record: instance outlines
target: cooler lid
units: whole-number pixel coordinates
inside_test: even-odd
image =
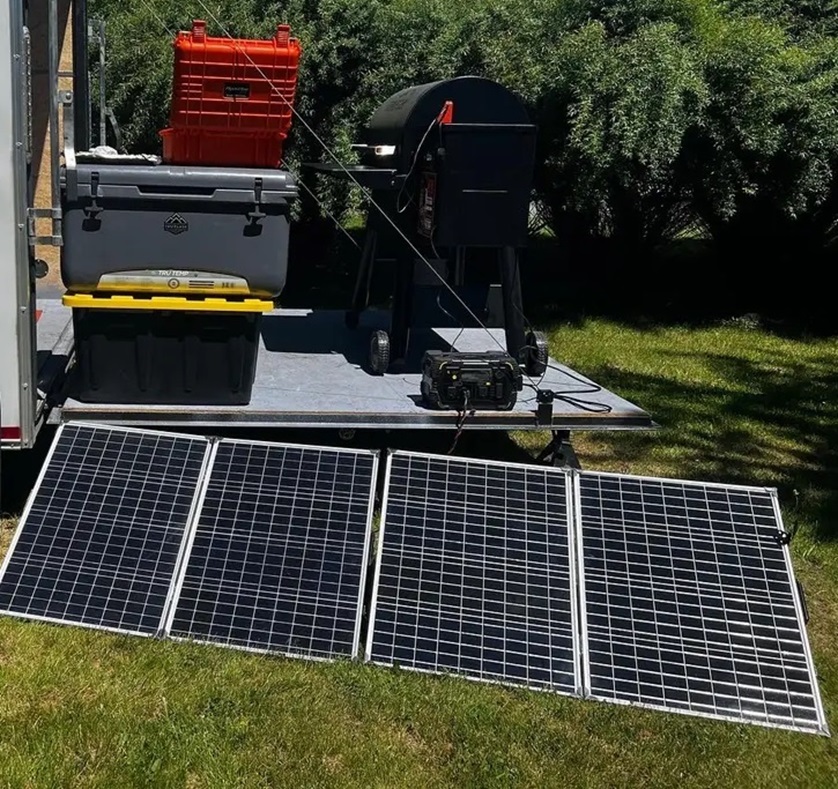
[[[266,201],[278,197],[292,198],[297,196],[298,188],[293,175],[286,171],[274,169],[182,166],[165,164],[155,165],[145,165],[104,162],[80,163],[66,173],[67,197],[74,198],[73,192],[89,196],[91,183],[95,180],[97,187],[118,186],[137,187],[140,192],[175,195],[188,199],[191,194],[199,194],[206,199],[215,189],[228,201],[240,193],[242,201],[253,200],[257,179],[261,179],[261,193]]]

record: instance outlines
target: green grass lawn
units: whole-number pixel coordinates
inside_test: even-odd
[[[833,739],[654,712],[347,663],[316,664],[257,656],[215,648],[146,640],[0,618],[0,785],[13,786],[362,787],[513,786],[838,787],[838,745]],[[651,411],[664,428],[655,434],[578,436],[575,446],[587,468],[778,486],[788,525],[797,531],[791,548],[797,573],[806,588],[811,618],[809,630],[829,720],[838,722],[838,342],[788,339],[743,325],[704,329],[636,329],[594,319],[576,327],[560,327],[552,334],[551,353]],[[5,546],[13,523],[4,522]]]

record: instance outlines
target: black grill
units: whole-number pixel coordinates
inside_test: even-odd
[[[519,251],[526,243],[535,151],[536,133],[520,100],[500,84],[480,77],[462,77],[408,88],[391,96],[373,113],[359,146],[359,165],[315,164],[310,167],[330,176],[353,179],[371,191],[374,201],[384,212],[370,206],[366,241],[353,301],[346,320],[351,327],[357,326],[360,312],[367,307],[368,284],[377,259],[386,257],[395,260],[395,288],[389,347],[392,361],[405,360],[410,327],[426,322],[444,326],[439,314],[425,322],[414,305],[439,303],[439,298],[414,299],[416,288],[440,290],[440,280],[417,270],[419,256],[432,262],[443,279],[467,302],[468,310],[457,304],[443,313],[456,323],[473,326],[490,318],[492,297],[500,289],[503,301],[502,318],[509,353],[522,364],[527,358],[518,268]],[[475,260],[482,271],[480,289],[467,281],[466,268],[472,268]],[[494,283],[484,275],[488,260],[497,275]]]

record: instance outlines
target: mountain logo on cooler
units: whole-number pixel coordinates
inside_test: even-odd
[[[189,224],[180,214],[176,213],[166,219],[163,224],[164,231],[175,235],[179,235],[189,230]]]

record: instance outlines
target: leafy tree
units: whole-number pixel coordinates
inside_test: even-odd
[[[748,15],[759,16],[767,20],[780,23],[797,37],[806,38],[814,36],[838,36],[838,0],[730,0],[730,7],[736,11]]]
[[[737,252],[748,246],[768,249],[775,255],[783,245],[795,247],[802,257],[832,240],[838,213],[835,199],[838,168],[838,47],[835,42],[821,41],[804,46],[789,43],[783,28],[755,17],[731,20],[714,40],[706,42],[704,71],[710,98],[688,149],[695,209],[708,225],[715,239]]]

